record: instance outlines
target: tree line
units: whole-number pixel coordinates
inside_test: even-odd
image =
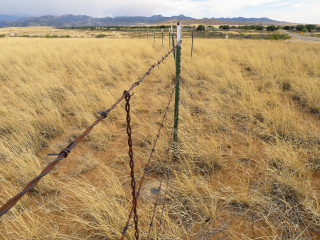
[[[220,24],[219,29],[226,30],[232,29],[249,30],[256,30],[260,31],[264,30],[271,31],[275,31],[280,29],[289,30],[293,30],[305,32],[310,31],[308,32],[315,31],[320,31],[320,26],[315,25],[311,24],[307,24],[307,25],[286,26],[273,26],[275,25],[267,26],[257,25],[239,26],[221,25]],[[203,25],[199,25],[196,29],[198,31],[202,31],[207,30],[205,29],[207,28]],[[209,26],[207,27],[208,29],[212,29],[215,27]]]

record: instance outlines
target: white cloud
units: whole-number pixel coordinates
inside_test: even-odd
[[[200,0],[134,0],[116,0],[53,0],[0,0],[0,14],[25,15],[60,15],[64,14],[87,15],[95,17],[120,16],[151,16],[157,14],[161,14],[165,16],[170,16],[183,14],[194,18],[215,17],[268,17],[277,20],[282,20],[294,22],[305,22],[320,23],[320,16],[317,12],[320,8],[320,0],[310,0],[302,2],[299,0]]]
[[[74,14],[79,15],[83,14],[95,17],[99,17],[132,15],[139,16],[151,16],[155,13],[155,9],[163,4],[153,0],[137,0],[133,1],[129,0],[119,0],[117,1],[111,0],[40,0],[7,0],[3,1],[0,1],[0,14],[25,15],[51,15]]]
[[[293,5],[294,8],[299,8],[303,6],[304,4],[304,2],[301,2],[301,3]]]

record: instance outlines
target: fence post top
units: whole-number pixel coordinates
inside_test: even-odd
[[[181,41],[180,43],[182,36],[182,31],[181,22],[177,22],[177,43],[179,43],[178,46],[181,46]]]

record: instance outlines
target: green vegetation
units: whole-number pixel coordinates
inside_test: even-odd
[[[297,31],[302,31],[302,30],[304,27],[304,25],[297,25],[296,28]]]
[[[205,26],[204,25],[200,25],[195,29],[198,31],[204,31],[205,30]]]
[[[316,29],[316,25],[310,24],[306,25],[305,24],[305,29],[306,27],[309,32],[310,32]]]
[[[256,26],[256,28],[255,29],[260,31],[264,30],[264,27],[262,26]]]
[[[60,37],[56,35],[52,35],[48,34],[44,36],[46,37],[44,38],[58,38]]]
[[[95,37],[98,38],[105,38],[107,36],[104,34],[99,34]]]
[[[0,38],[4,38],[5,36],[3,33],[1,36],[0,34]]]
[[[230,26],[228,25],[223,25],[219,26],[219,28],[225,30],[229,30],[230,28]]]
[[[269,26],[265,29],[267,29],[267,31],[275,31],[279,29],[279,27],[275,26]]]
[[[271,40],[284,40],[292,38],[287,34],[273,34],[268,36],[267,35],[266,39]]]

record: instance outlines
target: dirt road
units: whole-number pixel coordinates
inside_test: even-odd
[[[316,41],[320,41],[320,38],[313,37],[309,36],[306,36],[304,35],[291,33],[283,30],[279,30],[280,32],[288,34],[289,36],[297,38],[301,40],[307,40]]]

